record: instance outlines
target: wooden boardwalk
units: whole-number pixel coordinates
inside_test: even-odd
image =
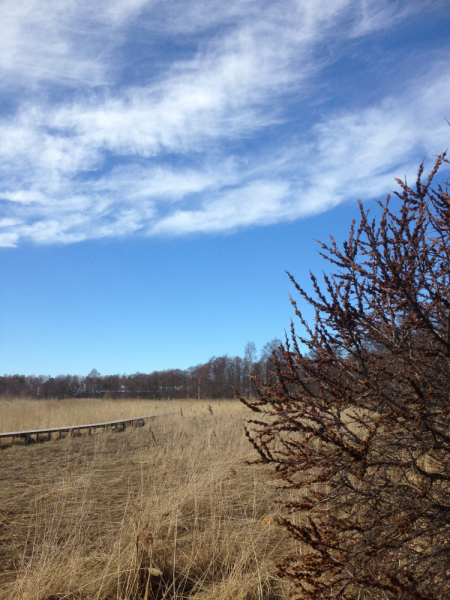
[[[124,431],[127,425],[136,426],[143,426],[146,420],[153,419],[162,416],[178,413],[180,411],[173,411],[168,413],[164,413],[157,415],[150,415],[121,420],[72,426],[21,431],[0,433],[0,439],[9,437],[12,441],[16,438],[24,438],[26,443],[32,441],[32,436],[36,436],[36,441],[52,440],[52,434],[59,434],[61,438],[63,433],[67,433],[71,434],[75,432],[79,432],[85,430],[91,435],[92,430],[101,428],[106,429],[110,427],[119,428]]]

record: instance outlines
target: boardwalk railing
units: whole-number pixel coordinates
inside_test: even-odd
[[[80,432],[82,430],[87,430],[89,435],[91,435],[92,430],[102,428],[106,430],[109,427],[121,428],[123,432],[127,425],[142,426],[145,424],[145,420],[152,419],[162,416],[178,413],[180,411],[173,411],[168,413],[162,413],[158,415],[150,415],[121,420],[98,423],[61,427],[40,429],[24,431],[0,433],[0,439],[5,438],[11,438],[11,440],[18,438],[24,438],[26,443],[31,441],[33,435],[36,435],[36,441],[43,441],[39,436],[47,436],[46,439],[51,440],[52,434],[57,433],[61,434],[66,433]]]

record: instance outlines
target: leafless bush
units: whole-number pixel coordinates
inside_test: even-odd
[[[432,183],[440,167],[448,161],[445,153],[438,158],[426,182],[422,182],[423,164],[413,189],[400,179],[399,211],[392,210],[390,198],[381,204],[381,218],[377,226],[360,203],[360,225],[352,224],[348,238],[341,249],[332,237],[329,244],[320,243],[323,257],[333,265],[334,273],[324,277],[323,288],[311,273],[314,295],[309,294],[289,276],[301,298],[315,309],[315,326],[309,326],[295,301],[291,300],[306,333],[298,337],[291,323],[291,335],[273,358],[277,377],[267,384],[257,381],[258,392],[255,400],[240,399],[260,415],[249,423],[247,435],[260,456],[260,462],[273,464],[285,490],[286,517],[278,520],[301,545],[302,552],[278,564],[280,574],[293,580],[298,598],[393,598],[429,600],[448,598],[450,591],[450,200],[448,184],[431,189]]]

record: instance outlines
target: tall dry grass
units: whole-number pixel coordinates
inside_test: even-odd
[[[282,583],[276,576],[274,563],[288,554],[299,551],[281,528],[271,524],[277,511],[275,486],[265,468],[243,464],[253,453],[243,434],[243,421],[249,414],[238,402],[185,403],[182,414],[161,417],[141,428],[90,436],[74,437],[26,446],[12,446],[0,452],[0,598],[15,600],[54,600],[58,599],[121,600],[181,598],[235,600],[278,599],[287,595]],[[57,410],[56,401],[47,408]]]
[[[172,401],[164,400],[158,401],[134,399],[75,399],[53,400],[19,399],[9,398],[0,400],[0,432],[6,432],[69,426],[123,419],[164,413],[183,409],[189,411],[191,406],[195,406],[195,401]]]

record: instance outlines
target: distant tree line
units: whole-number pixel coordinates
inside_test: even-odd
[[[246,345],[243,357],[231,357],[227,355],[212,358],[206,363],[191,367],[185,370],[173,369],[152,372],[148,374],[138,372],[130,375],[120,374],[103,376],[94,368],[87,376],[69,375],[60,375],[55,377],[27,375],[6,375],[0,378],[0,396],[43,398],[98,397],[162,399],[205,398],[217,399],[234,397],[234,387],[242,395],[251,398],[254,393],[250,377],[254,376],[263,381],[268,381],[274,370],[273,364],[269,359],[281,342],[275,339],[265,344],[258,358],[254,342],[250,342]]]

